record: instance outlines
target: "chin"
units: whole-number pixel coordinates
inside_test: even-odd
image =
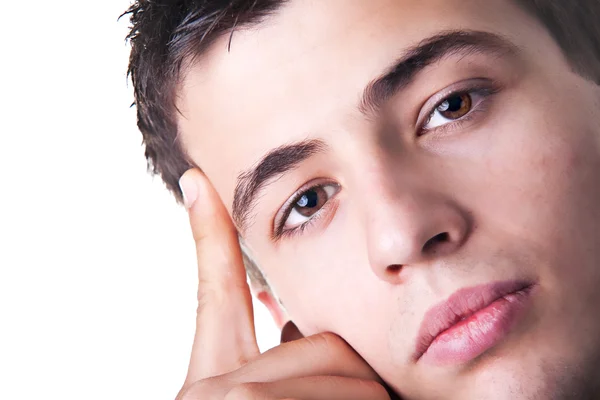
[[[440,399],[449,398],[481,400],[485,399],[496,400],[587,400],[600,399],[600,364],[597,359],[585,358],[580,355],[572,356],[563,355],[550,348],[546,349],[541,345],[525,349],[521,349],[511,356],[490,356],[473,370],[467,371],[461,381],[466,384],[451,397],[436,397]]]
[[[546,333],[539,336],[540,329],[535,329],[522,335],[518,332],[502,344],[477,358],[467,365],[439,369],[427,368],[422,371],[427,374],[412,382],[410,386],[399,376],[391,382],[391,387],[398,388],[403,400],[457,400],[600,400],[600,352],[577,341],[563,342],[566,332],[553,336]]]

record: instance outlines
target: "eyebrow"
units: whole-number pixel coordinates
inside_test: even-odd
[[[319,153],[323,153],[327,148],[325,142],[319,139],[309,139],[284,145],[272,150],[259,161],[256,166],[241,173],[238,177],[236,187],[234,191],[234,197],[232,209],[232,216],[235,223],[242,232],[247,228],[249,217],[254,205],[257,200],[257,195],[266,185],[270,181],[276,177],[281,176],[293,169],[305,160]]]
[[[426,39],[411,48],[380,77],[369,83],[363,92],[362,98],[359,104],[359,110],[366,115],[376,114],[383,104],[413,81],[419,72],[448,56],[457,54],[467,56],[471,54],[486,53],[502,56],[515,53],[517,48],[507,40],[497,35],[487,32],[463,30],[442,32]],[[307,159],[328,149],[326,143],[318,139],[311,139],[284,145],[272,150],[259,160],[256,165],[238,175],[232,207],[232,218],[242,232],[248,228],[251,213],[258,200],[258,195],[266,186],[268,182],[285,174]]]
[[[422,41],[415,46],[407,50],[403,56],[392,65],[384,75],[368,84],[363,93],[359,108],[362,113],[368,116],[377,113],[386,101],[411,83],[419,73],[429,66],[449,56],[456,55],[466,56],[485,53],[501,57],[517,53],[518,49],[514,44],[498,35],[487,32],[458,30],[443,32]]]

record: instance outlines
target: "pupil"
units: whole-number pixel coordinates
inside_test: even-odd
[[[297,206],[301,207],[306,208],[304,207],[312,208],[316,207],[318,203],[318,195],[315,190],[311,190],[302,195],[302,196],[297,202]]]
[[[446,100],[445,104],[446,103],[447,103],[447,107],[445,111],[455,112],[461,110],[463,104],[463,100],[461,96],[456,96]]]

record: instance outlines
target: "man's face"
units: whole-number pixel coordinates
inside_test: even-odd
[[[190,68],[180,91],[180,124],[185,150],[211,180],[234,218],[247,244],[293,321],[305,335],[329,330],[341,336],[398,392],[407,398],[503,399],[569,397],[568,391],[584,386],[600,356],[600,265],[600,95],[597,87],[574,73],[556,44],[538,22],[508,1],[444,0],[293,0],[255,27],[235,32],[228,52],[229,35],[220,39],[198,63]],[[426,348],[439,331],[465,318]],[[522,291],[504,296],[496,290],[504,284],[509,292]],[[488,307],[470,319],[470,310]]]

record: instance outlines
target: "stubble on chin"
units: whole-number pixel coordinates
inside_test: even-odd
[[[554,364],[544,363],[541,369],[546,377],[546,385],[538,394],[531,398],[531,400],[600,400],[600,353],[592,357],[588,357],[582,361],[579,365],[575,365],[567,363]]]

